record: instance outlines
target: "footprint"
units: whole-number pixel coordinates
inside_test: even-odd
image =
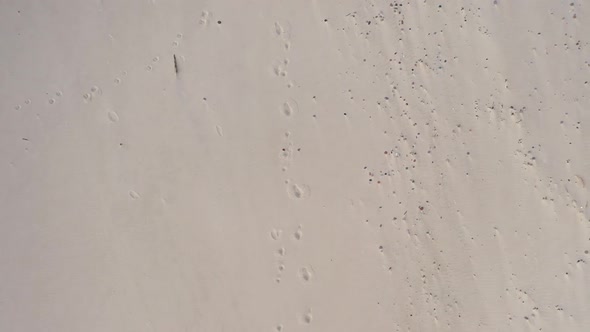
[[[273,66],[273,71],[275,75],[275,76],[279,77],[286,77],[287,74],[285,69],[282,65],[278,64]]]
[[[301,240],[303,233],[302,234],[301,224],[298,228],[298,229],[294,234],[294,238],[297,240]]]
[[[575,182],[579,187],[584,188],[585,188],[585,183],[584,179],[580,176],[579,175],[575,175]]]
[[[299,273],[300,277],[303,281],[308,282],[310,281],[312,277],[312,273],[310,269],[311,268],[304,267],[300,269]]]
[[[310,189],[307,185],[303,185],[293,184],[288,186],[288,194],[291,199],[305,199],[309,197],[310,195]]]
[[[199,22],[202,25],[207,26],[209,22],[210,14],[208,11],[202,11],[201,16]]]
[[[92,86],[90,90],[93,95],[98,95],[98,96],[102,95],[102,90],[97,86]]]
[[[108,117],[111,122],[117,122],[119,121],[119,117],[118,117],[117,113],[116,113],[113,111],[109,111],[108,113]]]
[[[291,36],[291,25],[287,22],[275,22],[274,29],[275,27],[275,34],[282,39],[287,42],[290,40]]]
[[[283,114],[287,116],[291,116],[293,114],[293,110],[291,106],[288,102],[285,102],[282,107]]]
[[[305,313],[302,317],[302,322],[306,324],[311,324],[312,320],[313,320],[313,316],[310,308],[307,313]]]
[[[98,86],[94,86],[90,88],[90,93],[85,93],[83,96],[84,100],[87,102],[88,102],[92,101],[94,97],[102,95],[102,91]]]
[[[282,231],[281,230],[273,229],[270,233],[272,239],[274,240],[278,240],[280,237],[282,233]]]
[[[275,32],[277,36],[282,36],[284,32],[284,30],[282,26],[279,22],[275,22],[274,26],[275,28]]]
[[[298,111],[298,106],[297,102],[292,99],[288,99],[290,100],[284,102],[281,106],[281,110],[284,115],[288,117],[292,116],[293,115]]]
[[[289,147],[282,149],[280,153],[280,156],[283,161],[288,162],[292,160],[292,147]]]

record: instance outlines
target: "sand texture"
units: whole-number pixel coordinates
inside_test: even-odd
[[[500,331],[588,332],[590,327],[590,121],[590,1],[523,0],[391,1],[363,0],[90,0],[0,0],[0,331],[92,332],[293,331],[343,332]]]

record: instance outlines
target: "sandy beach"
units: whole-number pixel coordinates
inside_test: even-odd
[[[253,331],[385,331],[539,331],[590,332],[590,129],[590,2],[485,0],[481,1],[272,0],[4,1],[0,6],[0,331],[98,331]]]

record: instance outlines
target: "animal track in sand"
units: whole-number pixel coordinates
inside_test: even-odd
[[[295,235],[293,235],[296,240],[301,240],[301,239],[303,235],[302,228],[301,230],[302,226],[300,224],[297,230],[294,234]]]
[[[304,267],[300,269],[299,273],[300,277],[304,282],[308,282],[310,281],[312,277],[312,273],[310,268]]]
[[[270,235],[273,240],[277,240],[281,237],[282,231],[277,229],[273,229],[270,233]]]
[[[288,194],[291,199],[297,199],[295,200],[305,199],[309,197],[311,193],[309,186],[302,184],[290,184],[292,185],[288,185]]]
[[[291,27],[290,23],[286,22],[275,22],[274,26],[275,30],[275,34],[279,37],[284,41],[287,42],[290,40],[291,36]]]
[[[281,110],[284,115],[288,117],[292,116],[293,115],[298,111],[298,106],[297,102],[292,99],[290,99],[286,101],[281,105]]]

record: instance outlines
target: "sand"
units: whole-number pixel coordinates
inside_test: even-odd
[[[343,0],[309,1],[149,0],[44,1],[0,1],[0,331],[582,331],[590,331],[590,219],[588,186],[590,182],[590,85],[590,3],[583,1],[379,1]]]

